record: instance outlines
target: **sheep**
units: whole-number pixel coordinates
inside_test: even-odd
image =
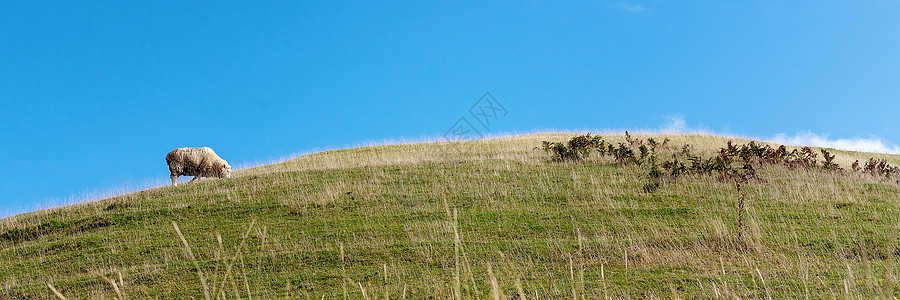
[[[193,182],[198,180],[203,177],[231,178],[231,167],[225,160],[221,158],[209,147],[201,148],[180,148],[173,150],[166,155],[166,162],[170,171],[170,177],[174,186],[177,186],[177,178],[180,176],[194,176],[189,182]]]

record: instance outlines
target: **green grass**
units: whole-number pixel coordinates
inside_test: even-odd
[[[759,172],[768,182],[746,184],[747,228],[742,241],[737,238],[737,192],[734,185],[703,177],[667,180],[653,193],[643,192],[648,170],[634,166],[617,166],[611,159],[593,157],[582,163],[553,163],[538,147],[542,140],[565,141],[573,134],[536,134],[460,144],[432,143],[379,146],[314,153],[281,163],[238,171],[229,179],[163,187],[92,202],[0,219],[0,298],[55,298],[49,284],[68,299],[117,297],[134,298],[234,298],[369,299],[400,298],[479,299],[493,296],[552,299],[637,298],[889,298],[900,295],[900,187],[849,171],[842,174],[769,167]],[[673,135],[672,145],[693,144],[698,152],[710,153],[725,144],[727,138],[705,135]],[[842,166],[874,156],[899,164],[898,156],[835,151]],[[606,140],[619,141],[624,137],[607,135]]]

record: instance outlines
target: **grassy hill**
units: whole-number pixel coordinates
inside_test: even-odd
[[[535,134],[464,143],[429,143],[379,146],[314,153],[281,163],[238,171],[229,179],[162,187],[98,201],[0,219],[0,298],[54,298],[55,293],[70,298],[240,298],[361,299],[407,298],[464,299],[502,298],[581,299],[610,298],[889,298],[900,295],[900,189],[897,184],[848,170],[842,173],[771,166],[758,170],[762,180],[744,183],[746,228],[738,238],[738,192],[734,184],[705,175],[663,179],[657,189],[647,192],[647,166],[616,164],[612,158],[595,156],[578,163],[555,163],[539,148],[542,140],[565,141],[575,134]],[[706,135],[669,135],[671,146],[692,145],[697,153],[712,154],[729,139]],[[852,161],[878,157],[900,165],[900,156],[834,151],[841,166],[848,169]],[[605,135],[609,142],[623,141],[623,136]]]

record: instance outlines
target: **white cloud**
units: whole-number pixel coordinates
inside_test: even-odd
[[[666,122],[659,126],[659,130],[664,133],[707,133],[712,132],[707,128],[701,124],[697,124],[697,126],[689,126],[684,116],[680,115],[673,116],[664,116]]]
[[[878,137],[861,138],[857,137],[853,138],[849,138],[829,139],[828,134],[816,134],[808,131],[804,131],[793,136],[789,136],[784,133],[779,133],[774,137],[773,142],[792,145],[830,148],[842,150],[894,154],[900,154],[900,146],[889,143]]]
[[[818,134],[807,131],[803,131],[791,136],[785,133],[780,133],[768,140],[775,143],[797,146],[805,146],[829,148],[850,151],[854,151],[876,153],[895,154],[900,155],[900,146],[891,143],[881,138],[875,136],[871,136],[867,138],[856,137],[852,138],[846,138],[830,139],[828,134]],[[716,133],[701,124],[690,126],[683,115],[675,115],[673,116],[664,116],[666,122],[660,125],[659,131],[663,133],[681,134],[690,133]],[[725,134],[727,136],[738,136]]]
[[[661,131],[680,132],[684,132],[688,131],[688,130],[684,116],[666,116],[667,122],[660,127]]]
[[[646,8],[646,7],[640,4],[631,4],[623,2],[618,2],[617,6],[627,11],[632,12],[641,12],[647,9]]]

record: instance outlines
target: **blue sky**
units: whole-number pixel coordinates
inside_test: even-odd
[[[871,146],[880,151],[898,151],[900,101],[900,3],[889,1],[706,1],[483,1],[389,1],[385,3],[334,1],[180,1],[161,3],[153,1],[0,1],[0,127],[0,215],[31,210],[90,193],[167,179],[165,153],[180,146],[210,146],[231,163],[265,161],[293,153],[389,139],[441,136],[487,90],[508,110],[508,115],[491,125],[491,132],[525,132],[550,129],[616,128],[686,128],[797,142]]]

